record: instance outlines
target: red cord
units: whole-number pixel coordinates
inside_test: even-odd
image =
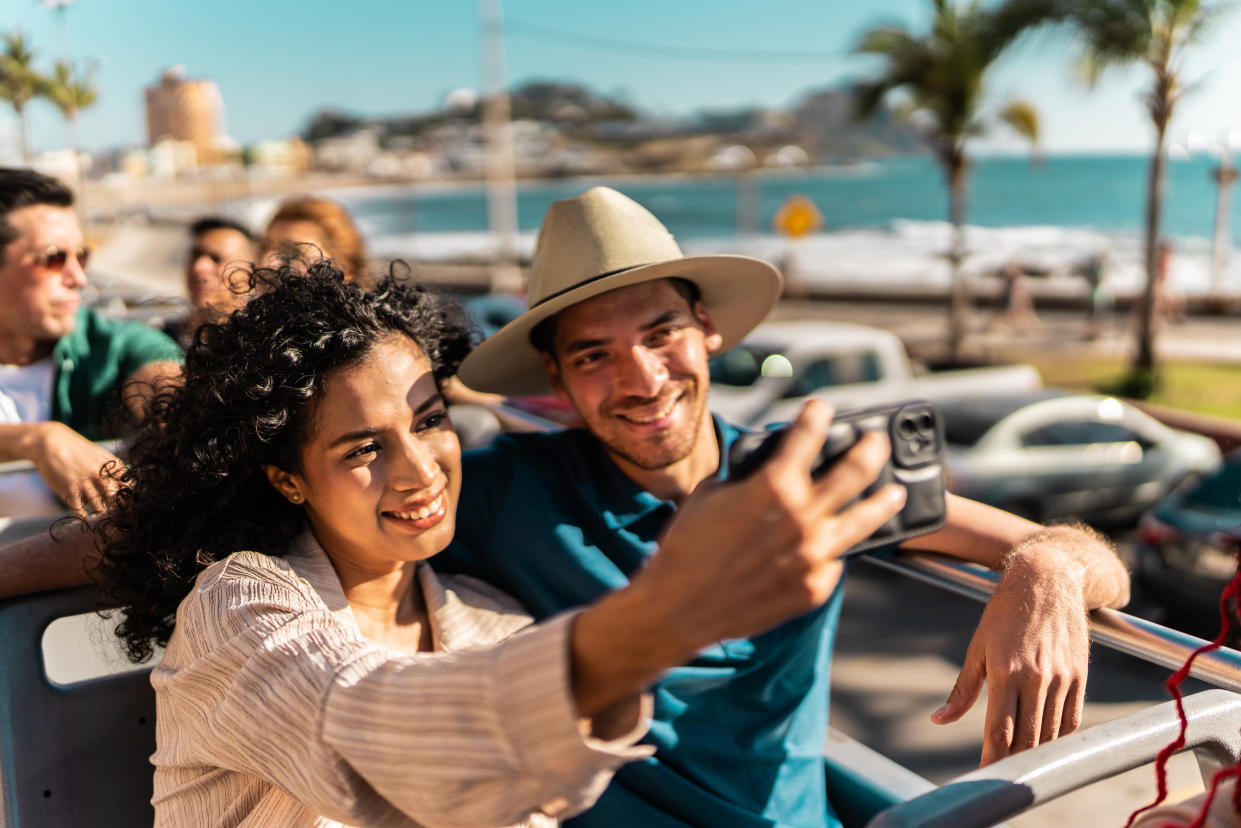
[[[1207,794],[1202,808],[1193,821],[1185,828],[1203,828],[1212,804],[1220,786],[1226,779],[1241,777],[1241,766],[1233,766],[1221,770],[1214,775],[1208,788]],[[1239,799],[1241,795],[1241,787],[1233,786],[1232,802],[1234,809],[1241,813],[1241,803]]]
[[[1188,658],[1182,667],[1168,679],[1165,686],[1175,702],[1179,719],[1179,731],[1176,739],[1160,751],[1155,762],[1157,793],[1155,800],[1133,812],[1124,826],[1129,828],[1140,814],[1163,803],[1167,796],[1167,761],[1184,746],[1188,722],[1183,706],[1183,695],[1179,687],[1188,676],[1193,663],[1200,654],[1218,649],[1229,636],[1232,628],[1232,613],[1229,602],[1241,595],[1241,562],[1237,572],[1223,591],[1220,598],[1220,632],[1213,641],[1195,650]],[[1221,782],[1230,777],[1241,776],[1241,767],[1234,766],[1220,771],[1212,779],[1203,809],[1189,828],[1202,828],[1207,812]],[[1241,792],[1234,788],[1233,801],[1234,807],[1241,815]]]

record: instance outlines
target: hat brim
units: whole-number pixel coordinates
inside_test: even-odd
[[[641,266],[590,281],[545,301],[503,327],[473,350],[460,365],[459,376],[464,384],[477,391],[512,396],[544,395],[551,392],[541,355],[530,341],[530,332],[539,323],[570,306],[611,290],[663,278],[685,278],[698,286],[705,307],[723,340],[721,351],[733,347],[766,317],[777,301],[782,287],[782,276],[772,264],[755,258],[736,255],[715,255],[683,258]]]

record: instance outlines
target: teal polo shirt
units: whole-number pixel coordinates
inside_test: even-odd
[[[163,332],[140,323],[106,318],[91,309],[83,308],[77,314],[74,330],[59,339],[53,350],[55,373],[53,385],[52,419],[64,423],[88,439],[99,440],[118,436],[123,413],[119,389],[137,370],[152,362],[167,360],[180,362],[183,357],[179,346]]]
[[[838,588],[826,606],[754,638],[725,641],[704,651],[690,664],[671,671],[654,686],[654,722],[645,741],[657,748],[654,757],[625,765],[595,806],[567,824],[587,828],[671,828],[675,826],[821,828],[840,825],[826,799],[822,753],[828,724],[829,666],[843,590]],[[464,453],[463,487],[454,542],[434,560],[437,569],[474,575],[516,596],[539,619],[594,601],[625,583],[655,550],[657,539],[676,508],[641,489],[620,471],[597,440],[584,430],[577,429],[556,433],[500,436],[490,447]],[[717,419],[716,428],[724,459],[738,432]]]

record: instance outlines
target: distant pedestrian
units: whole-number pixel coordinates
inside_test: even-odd
[[[1154,320],[1157,325],[1162,322],[1175,323],[1183,322],[1185,318],[1185,305],[1184,296],[1172,286],[1171,277],[1172,258],[1174,250],[1171,241],[1165,239],[1159,243],[1156,252],[1154,303]]]
[[[1106,253],[1098,253],[1088,261],[1083,271],[1088,286],[1086,338],[1092,340],[1098,338],[1110,320],[1115,301],[1115,295],[1109,282],[1108,258]]]
[[[1004,281],[996,314],[991,322],[998,322],[1017,330],[1027,330],[1040,327],[1040,322],[1035,311],[1033,298],[1028,285],[1028,277],[1018,262],[1011,262],[1005,266],[1003,273]]]

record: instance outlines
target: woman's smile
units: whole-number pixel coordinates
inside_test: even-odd
[[[443,485],[440,490],[430,501],[425,501],[420,506],[416,502],[397,510],[387,510],[382,513],[384,517],[407,527],[421,531],[437,524],[444,518],[447,512],[447,499]]]

